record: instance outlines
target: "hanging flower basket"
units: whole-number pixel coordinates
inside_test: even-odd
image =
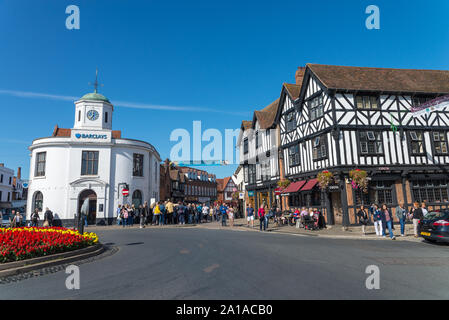
[[[334,178],[333,173],[330,172],[326,170],[319,173],[318,172],[317,178],[320,190],[326,190],[330,183],[334,181]]]
[[[368,182],[367,175],[368,175],[366,171],[358,169],[354,169],[349,172],[349,177],[352,179],[351,184],[353,189],[359,189],[366,193],[368,192]]]
[[[284,179],[279,181],[278,180],[277,185],[280,187],[284,189],[290,185],[291,181],[287,179]]]

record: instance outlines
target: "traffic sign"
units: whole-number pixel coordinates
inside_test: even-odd
[[[129,190],[127,189],[123,189],[122,192],[123,196],[127,197],[129,194]]]

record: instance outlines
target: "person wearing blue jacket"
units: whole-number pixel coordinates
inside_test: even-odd
[[[226,226],[227,210],[228,209],[226,205],[224,203],[220,206],[219,210],[221,214],[222,218],[222,226]]]
[[[383,227],[382,218],[382,213],[379,209],[377,204],[373,204],[370,208],[371,214],[373,218],[374,225],[375,231],[377,236],[382,236]]]

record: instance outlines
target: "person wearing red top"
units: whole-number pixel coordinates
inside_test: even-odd
[[[266,230],[266,217],[264,205],[261,205],[261,206],[258,211],[258,215],[260,223],[260,231],[262,231],[262,226],[264,231]]]

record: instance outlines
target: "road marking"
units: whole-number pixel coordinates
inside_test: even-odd
[[[210,266],[205,268],[206,269],[203,269],[204,272],[209,273],[218,268],[219,268],[219,264],[214,264]]]

